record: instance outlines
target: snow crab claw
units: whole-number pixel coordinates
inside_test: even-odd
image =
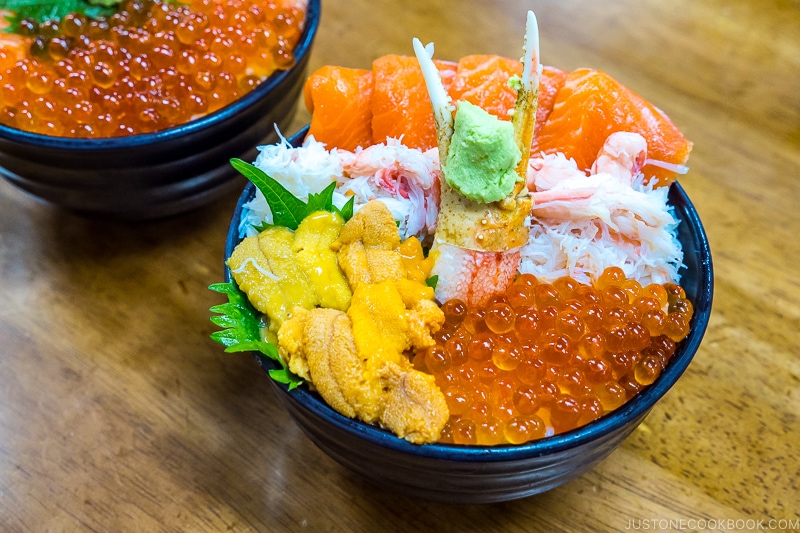
[[[423,72],[432,105],[442,172],[440,204],[432,252],[437,258],[432,274],[439,276],[435,297],[441,302],[457,297],[471,305],[482,305],[495,293],[503,291],[514,278],[519,262],[519,248],[528,242],[529,229],[526,223],[530,214],[531,200],[525,183],[536,112],[540,71],[537,21],[532,11],[528,11],[523,60],[523,73],[521,79],[514,80],[518,93],[512,117],[515,143],[523,156],[515,169],[519,179],[511,193],[499,201],[488,203],[480,203],[463,196],[448,185],[446,163],[454,128],[453,107],[440,79],[438,71],[432,61],[433,47],[430,43],[426,48],[418,39],[414,39],[414,50]]]

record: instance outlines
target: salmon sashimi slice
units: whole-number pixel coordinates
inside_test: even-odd
[[[522,75],[522,63],[517,60],[494,55],[468,55],[459,60],[455,78],[448,92],[453,101],[467,101],[480,107],[495,116],[503,120],[510,120],[509,111],[513,110],[516,102],[517,91],[509,85],[509,78]]]
[[[418,148],[424,151],[437,146],[432,107],[427,91],[422,71],[416,58],[412,56],[388,55],[376,59],[373,63],[374,84],[372,103],[372,139],[375,144],[385,142],[387,137],[396,138],[402,137],[403,144],[412,148]],[[456,63],[434,60],[446,89],[455,77]]]
[[[557,95],[567,78],[568,73],[565,71],[556,67],[544,65],[542,70],[539,88],[536,119],[535,132],[539,131],[548,118],[552,110],[556,100]]]
[[[313,135],[316,140],[325,143],[328,149],[337,148],[353,151],[358,147],[366,148],[372,144],[372,109],[373,73],[367,70],[333,66],[323,66],[310,75],[304,86],[304,99],[306,107],[312,115],[308,135]]]
[[[401,138],[406,146],[426,150],[437,145],[432,109],[422,73],[416,58],[410,56],[388,55],[374,60],[373,71],[333,66],[322,67],[309,76],[304,88],[305,105],[313,115],[308,133],[331,148],[342,148],[350,151],[386,141],[387,137]],[[576,161],[579,169],[588,171],[609,135],[619,131],[640,133],[647,140],[648,158],[671,165],[685,165],[693,146],[665,113],[605,73],[591,69],[579,69],[569,73],[551,66],[544,66],[541,73],[532,154],[560,152]],[[502,119],[509,119],[516,100],[516,92],[509,84],[509,78],[520,75],[522,66],[519,61],[492,55],[470,55],[457,62],[435,61],[445,89],[454,101],[465,100],[479,106]],[[666,185],[675,179],[675,171],[649,164],[642,169],[646,177]]]
[[[568,158],[574,159],[579,169],[589,170],[610,133],[621,131],[635,132],[643,136],[647,142],[647,158],[673,165],[685,165],[693,146],[666,114],[604,72],[583,68],[569,73],[562,87],[557,93],[551,113],[535,137],[532,150],[533,154],[562,152]],[[647,180],[655,179],[662,185],[669,184],[675,177],[674,171],[648,164],[642,170]]]
[[[469,55],[459,60],[455,79],[449,89],[449,94],[453,101],[465,100],[480,107],[503,120],[510,120],[510,113],[515,107],[517,91],[510,86],[509,79],[522,74],[522,65],[520,61],[495,55]],[[536,118],[536,132],[543,125],[552,110],[558,92],[567,78],[567,71],[551,66],[543,66],[540,78]]]

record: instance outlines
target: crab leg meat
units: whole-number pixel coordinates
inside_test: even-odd
[[[438,70],[432,61],[433,51],[433,42],[424,47],[418,38],[413,38],[413,45],[415,53],[420,65],[432,105],[440,160],[442,166],[447,157],[454,126],[453,113],[454,109],[449,96],[443,86]]]

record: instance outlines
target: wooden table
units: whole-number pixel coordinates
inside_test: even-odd
[[[332,63],[365,68],[382,53],[411,53],[411,37],[435,42],[437,58],[454,59],[473,52],[518,56],[526,8],[534,8],[540,21],[543,62],[570,69],[588,65],[604,70],[663,108],[695,143],[690,172],[680,180],[700,212],[710,239],[716,270],[715,309],[702,347],[686,373],[624,445],[587,475],[550,492],[523,500],[488,506],[447,506],[379,491],[320,452],[289,419],[251,356],[225,353],[210,337],[209,307],[222,301],[206,287],[222,278],[223,242],[237,195],[226,196],[203,210],[165,220],[133,224],[81,218],[42,204],[2,181],[0,190],[0,530],[5,531],[520,531],[622,531],[630,529],[701,529],[800,528],[800,282],[800,9],[796,2],[655,0],[588,1],[446,0],[399,2],[392,0],[327,0],[310,68]],[[296,126],[309,120],[301,111]]]

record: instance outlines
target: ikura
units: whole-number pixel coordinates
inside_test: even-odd
[[[593,286],[582,284],[571,278],[561,278],[550,283],[540,283],[532,275],[520,275],[504,294],[496,295],[482,308],[471,308],[458,299],[444,303],[445,327],[435,335],[437,345],[414,355],[414,366],[434,375],[447,400],[451,417],[440,438],[440,442],[482,445],[519,444],[579,427],[619,407],[656,380],[676,349],[676,344],[688,335],[693,309],[682,288],[675,284],[641,286],[638,282],[626,279],[620,268],[609,268],[601,274]]]
[[[20,28],[22,50],[8,50],[0,52],[0,124],[44,135],[72,137],[112,137],[151,132],[175,126],[220,109],[253,89],[275,71],[294,65],[293,50],[300,36],[305,14],[302,10],[275,2],[261,2],[254,0],[187,0],[178,4],[159,0],[125,0],[113,16],[93,19],[74,13],[59,20],[37,24],[31,20],[23,21]]]

